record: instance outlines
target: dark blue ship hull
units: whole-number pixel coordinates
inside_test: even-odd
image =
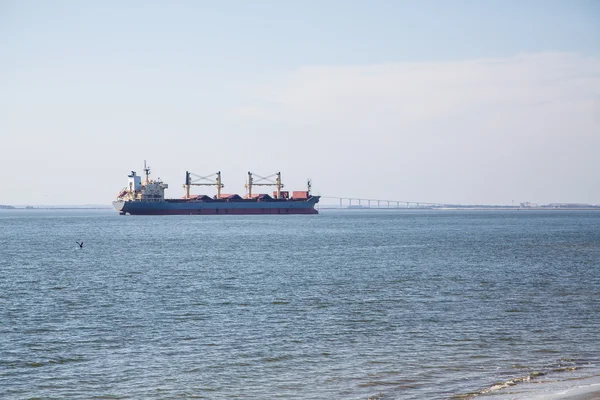
[[[240,215],[263,214],[319,214],[315,207],[319,200],[319,196],[312,196],[307,199],[278,199],[263,200],[257,199],[239,199],[235,200],[223,199],[198,200],[192,199],[168,199],[160,201],[126,201],[120,200],[112,202],[114,207],[120,214],[141,215]]]

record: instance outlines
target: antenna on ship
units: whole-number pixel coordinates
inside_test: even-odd
[[[143,169],[145,173],[146,177],[145,182],[148,183],[149,183],[149,181],[150,167],[147,167],[146,160],[144,160],[144,169]]]

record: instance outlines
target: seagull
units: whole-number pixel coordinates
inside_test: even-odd
[[[83,246],[83,241],[79,242],[81,241],[76,241],[76,242],[79,246],[81,249]]]

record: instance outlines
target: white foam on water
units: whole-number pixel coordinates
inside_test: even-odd
[[[479,397],[487,399],[536,400],[585,400],[600,399],[600,371],[595,371],[593,375],[589,375],[578,377],[566,377],[560,380],[523,380],[518,385],[513,382],[502,387],[500,384],[493,386],[480,392]]]

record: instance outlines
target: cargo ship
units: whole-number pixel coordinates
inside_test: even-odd
[[[315,206],[319,201],[320,196],[311,196],[311,180],[307,184],[307,190],[290,192],[284,191],[280,172],[263,178],[248,171],[247,183],[245,185],[246,193],[243,197],[237,194],[222,194],[221,190],[224,186],[219,172],[209,176],[200,176],[186,171],[184,187],[185,191],[184,197],[180,199],[166,199],[164,193],[169,185],[158,179],[150,179],[150,169],[144,161],[144,179],[133,170],[128,176],[128,185],[120,191],[113,203],[114,208],[122,215],[237,215],[260,214],[319,214]],[[189,193],[192,186],[215,186],[217,193],[212,197],[205,195],[193,195]],[[271,195],[263,193],[257,194],[253,193],[253,188],[273,185],[276,189]]]

